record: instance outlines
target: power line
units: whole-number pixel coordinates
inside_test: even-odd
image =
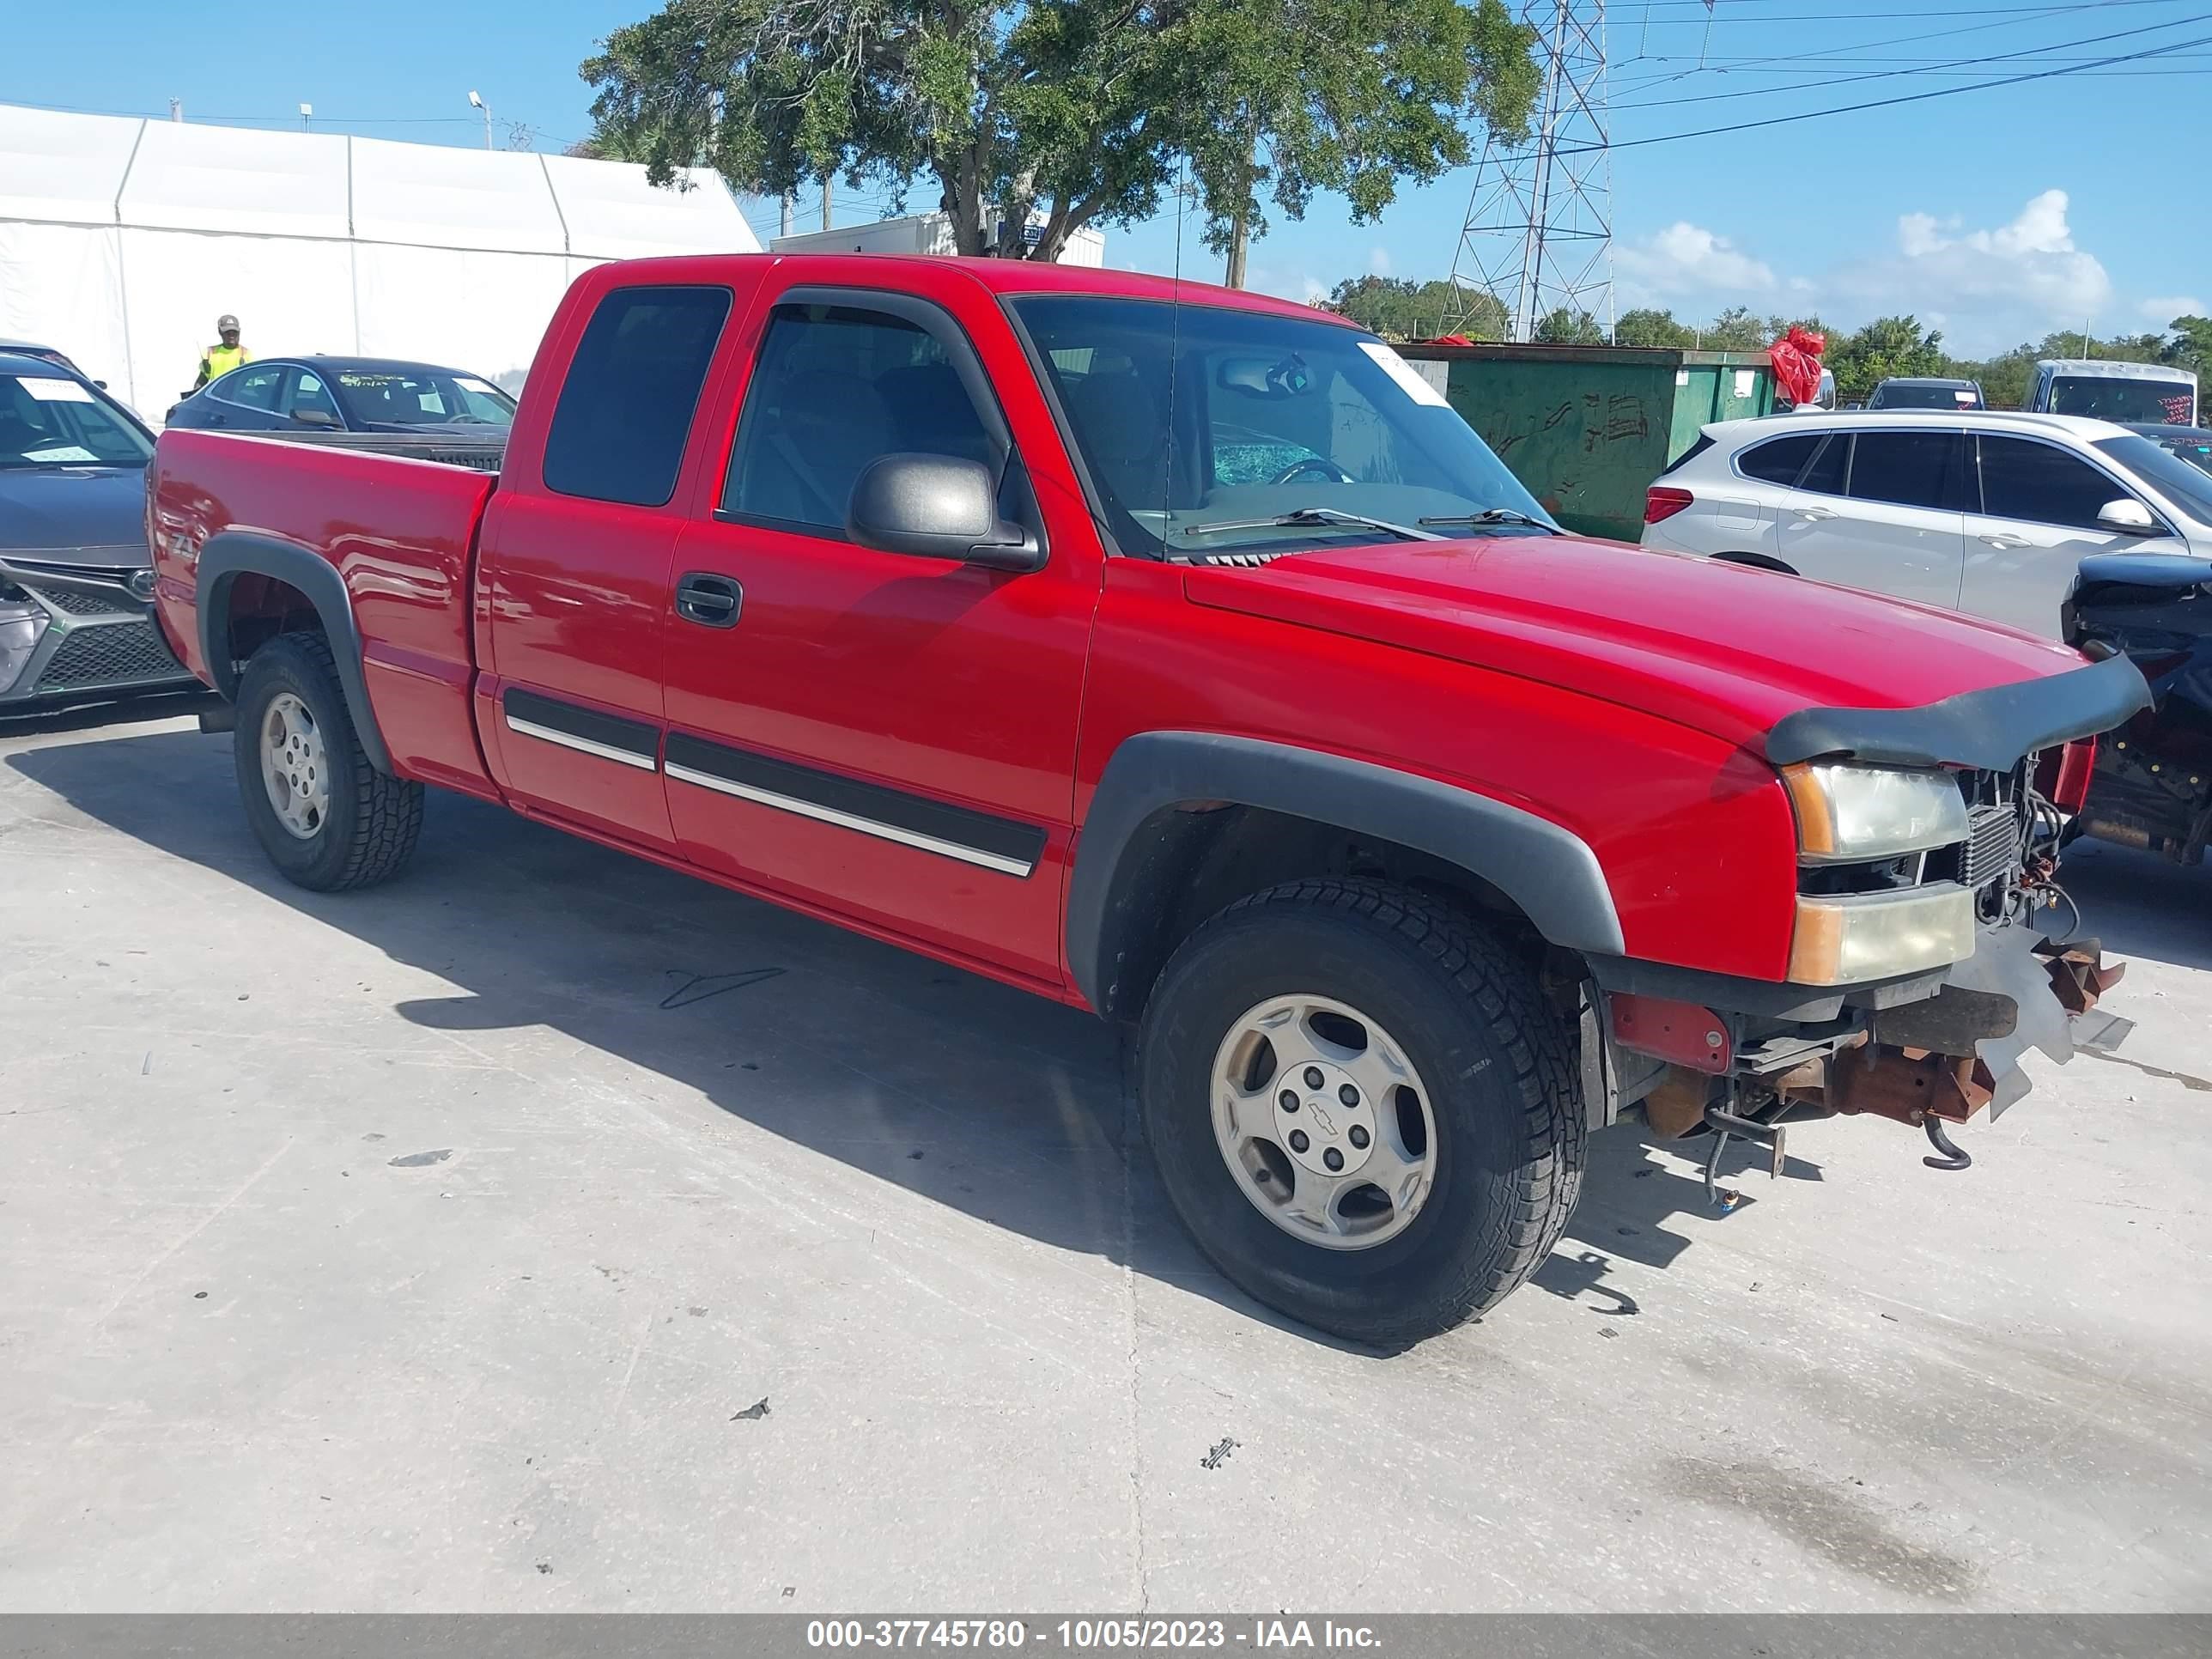
[[[1955,70],[2026,58],[2039,58],[2048,52],[2094,45],[2212,20],[2212,13],[2195,15],[2082,39],[1965,58],[1936,61],[1939,68]],[[1655,107],[1710,101],[1723,98],[1815,89],[1823,87],[1856,83],[1906,74],[1931,72],[1924,68],[1876,70],[1808,82],[1789,87],[1728,92],[1614,104],[1614,109]],[[2082,68],[2100,66],[2097,59],[2071,60],[2070,66]]]
[[[2004,15],[1991,21],[1968,24],[1897,37],[1848,42],[1831,47],[1782,52],[1742,60],[1747,64],[1790,63],[1985,31],[2020,20],[2014,15]],[[1615,86],[1614,92],[1633,92],[1648,87],[1668,84],[1707,70],[1702,52],[1698,64],[1692,67],[1644,76]],[[2051,9],[2037,20],[2046,21],[2058,15],[2102,9],[2096,0],[2083,0],[2080,3]],[[2156,0],[2160,3],[2175,3],[2179,0]]]
[[[2079,67],[2069,66],[1984,81],[1970,86],[1940,88],[1850,105],[1693,131],[1612,142],[1606,146],[1587,146],[1583,149],[1627,149],[1765,128],[1834,115],[1899,106],[2001,87],[2077,74],[2087,69],[2105,67],[2160,57],[2191,47],[2212,45],[2212,34],[2106,58]]]
[[[2031,21],[2039,17],[2086,9],[2180,3],[2183,0],[2077,0],[2077,3],[2021,6],[1916,9],[1901,10],[1747,15],[1733,10],[1711,14],[1712,23],[1761,26],[1787,22],[1943,18],[1966,16],[1992,16],[2008,21]],[[1649,0],[1650,9],[1672,4],[1700,9],[1692,17],[1653,19],[1660,27],[1703,27],[1708,19],[1703,10],[1705,0]],[[1638,0],[1626,0],[1624,13]],[[1750,3],[1750,0],[1731,0],[1734,5]],[[1621,26],[1626,27],[1632,20],[1624,15]],[[1784,3],[1786,0],[1767,0],[1767,3]],[[1641,22],[1641,5],[1636,21]]]
[[[2081,4],[2001,5],[1939,9],[1920,9],[1880,13],[1777,14],[1746,15],[1741,8],[1806,3],[1809,0],[1729,0],[1729,10],[1715,14],[1715,21],[1757,23],[1765,21],[1847,20],[1861,16],[1891,17],[1901,16],[1921,17],[1968,15],[2000,15],[2023,16],[2034,14],[2084,9]],[[1662,19],[1659,21],[1702,24],[1707,0],[1621,0],[1624,14],[1632,8],[1638,16],[1644,11],[1677,9],[1699,14],[1686,19]],[[2104,8],[2178,3],[2178,0],[2087,0],[2090,5]]]

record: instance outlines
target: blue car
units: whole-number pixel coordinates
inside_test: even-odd
[[[417,362],[373,358],[313,356],[260,359],[216,378],[171,408],[165,422],[171,427],[243,432],[343,432],[407,436],[475,435],[505,437],[517,408],[514,398],[490,381],[463,371]]]

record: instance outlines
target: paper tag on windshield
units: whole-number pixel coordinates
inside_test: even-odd
[[[1431,406],[1450,407],[1443,393],[1420,374],[1411,364],[1386,345],[1370,341],[1358,342],[1360,349],[1378,365],[1416,403]]]
[[[38,450],[24,452],[24,459],[32,462],[48,463],[94,462],[99,459],[92,451],[78,446],[61,446]]]
[[[456,375],[455,379],[458,385],[466,390],[485,395],[497,395],[495,388],[483,380],[467,375]]]
[[[19,383],[33,399],[43,402],[94,403],[95,399],[90,389],[75,380],[42,376],[22,376]]]

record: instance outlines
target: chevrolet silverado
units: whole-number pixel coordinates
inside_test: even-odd
[[[1490,1308],[1544,1261],[1576,1203],[1588,1134],[1635,1108],[1657,1132],[1778,1144],[1784,1122],[1868,1110],[1943,1133],[2025,1092],[2020,1054],[2114,1036],[2094,945],[2061,949],[2037,928],[2089,746],[2145,701],[2135,667],[1929,608],[1564,534],[1438,393],[1374,336],[1309,307],[1126,273],[923,258],[725,256],[605,265],[579,277],[548,328],[498,472],[191,430],[161,436],[148,501],[162,627],[190,668],[228,699],[246,817],[283,875],[325,892],[391,878],[415,847],[427,787],[454,791],[1137,1027],[1141,1121],[1172,1203],[1210,1259],[1260,1301],[1352,1340],[1399,1347]]]

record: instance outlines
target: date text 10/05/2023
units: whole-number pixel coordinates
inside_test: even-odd
[[[1234,1621],[1220,1619],[1079,1618],[1034,1622],[1009,1619],[903,1617],[810,1620],[805,1630],[808,1647],[823,1649],[1017,1649],[1030,1646],[1071,1650],[1251,1648],[1262,1650],[1319,1649],[1375,1650],[1381,1644],[1376,1632],[1366,1624],[1287,1618],[1255,1619]]]

